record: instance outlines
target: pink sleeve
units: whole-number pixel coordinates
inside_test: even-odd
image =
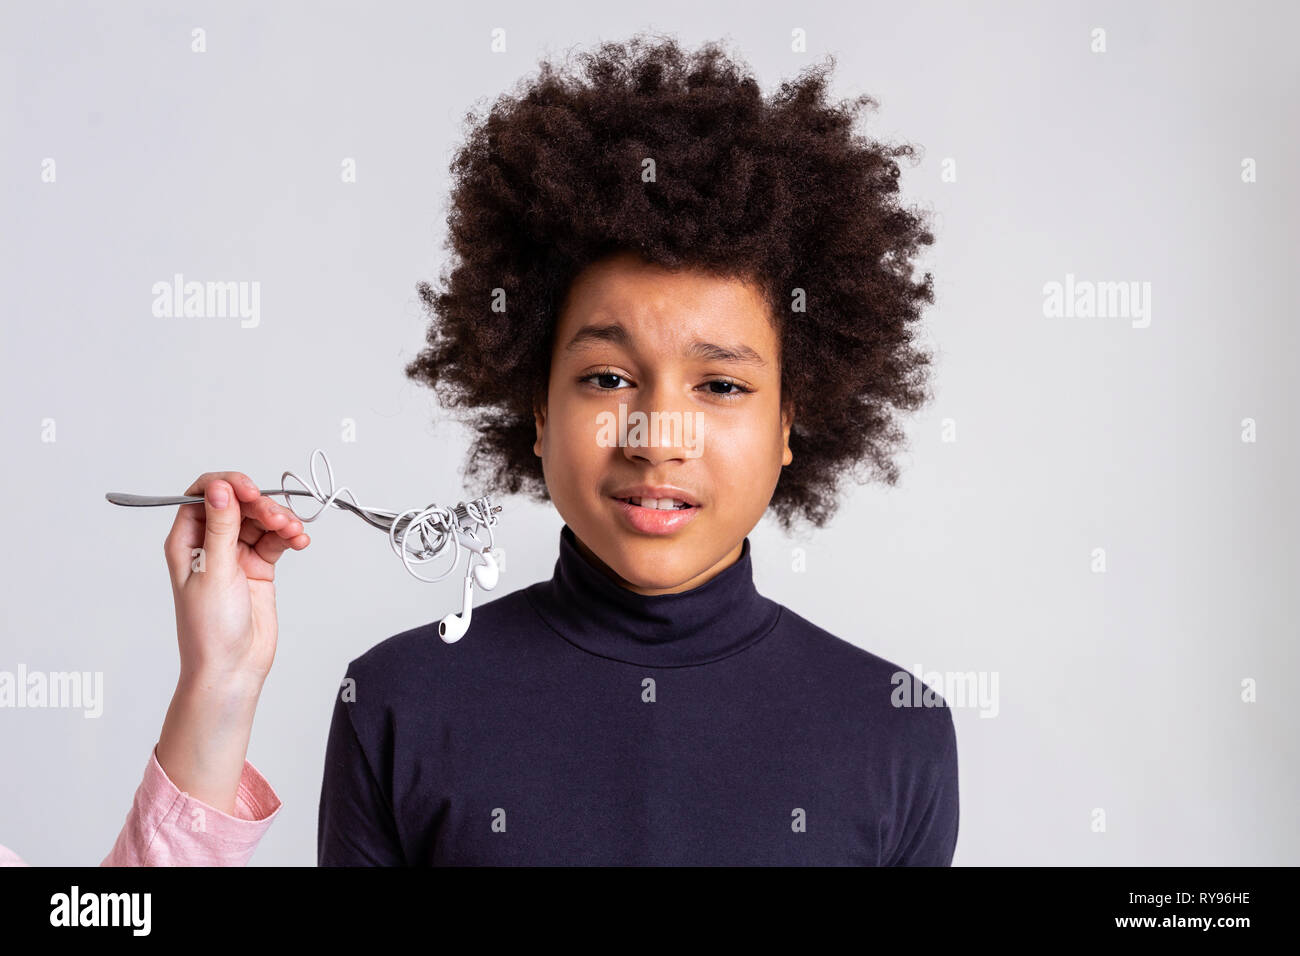
[[[11,866],[19,867],[28,865],[18,854],[4,846],[0,846],[0,867]]]
[[[157,759],[155,746],[117,841],[100,866],[244,866],[281,808],[281,801],[268,782],[249,762],[245,762],[237,793],[235,815],[227,814],[180,791],[167,776]]]

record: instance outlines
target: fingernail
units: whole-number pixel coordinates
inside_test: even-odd
[[[221,508],[225,508],[228,503],[228,495],[224,485],[214,485],[211,491],[210,500],[214,507]]]

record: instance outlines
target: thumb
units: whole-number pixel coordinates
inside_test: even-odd
[[[203,546],[207,571],[224,576],[229,574],[237,567],[239,533],[242,525],[242,508],[230,484],[220,479],[215,479],[205,488],[205,529]]]

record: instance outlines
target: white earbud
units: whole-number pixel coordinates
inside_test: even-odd
[[[485,590],[492,590],[499,581],[499,569],[494,556],[491,551],[486,549],[478,554],[483,563],[476,566],[473,571],[474,578],[478,585]]]
[[[467,572],[463,592],[462,612],[450,614],[443,618],[439,625],[439,636],[446,643],[450,644],[459,641],[466,633],[470,624],[472,612],[472,593],[473,581]]]
[[[492,590],[499,581],[499,568],[494,555],[489,548],[476,548],[470,544],[471,554],[469,559],[472,569],[467,569],[463,593],[462,610],[459,614],[451,614],[442,619],[439,626],[439,635],[445,643],[453,643],[461,639],[468,630],[472,617],[473,586],[476,582],[483,590]],[[474,564],[475,553],[482,563]]]

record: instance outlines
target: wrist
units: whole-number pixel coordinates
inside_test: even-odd
[[[179,679],[159,737],[156,754],[160,766],[179,789],[226,813],[233,813],[255,714],[260,681],[248,681],[234,675],[188,674]]]
[[[182,667],[175,690],[176,697],[224,710],[238,708],[242,703],[255,708],[266,676],[241,670],[219,671],[208,668],[187,669]]]

